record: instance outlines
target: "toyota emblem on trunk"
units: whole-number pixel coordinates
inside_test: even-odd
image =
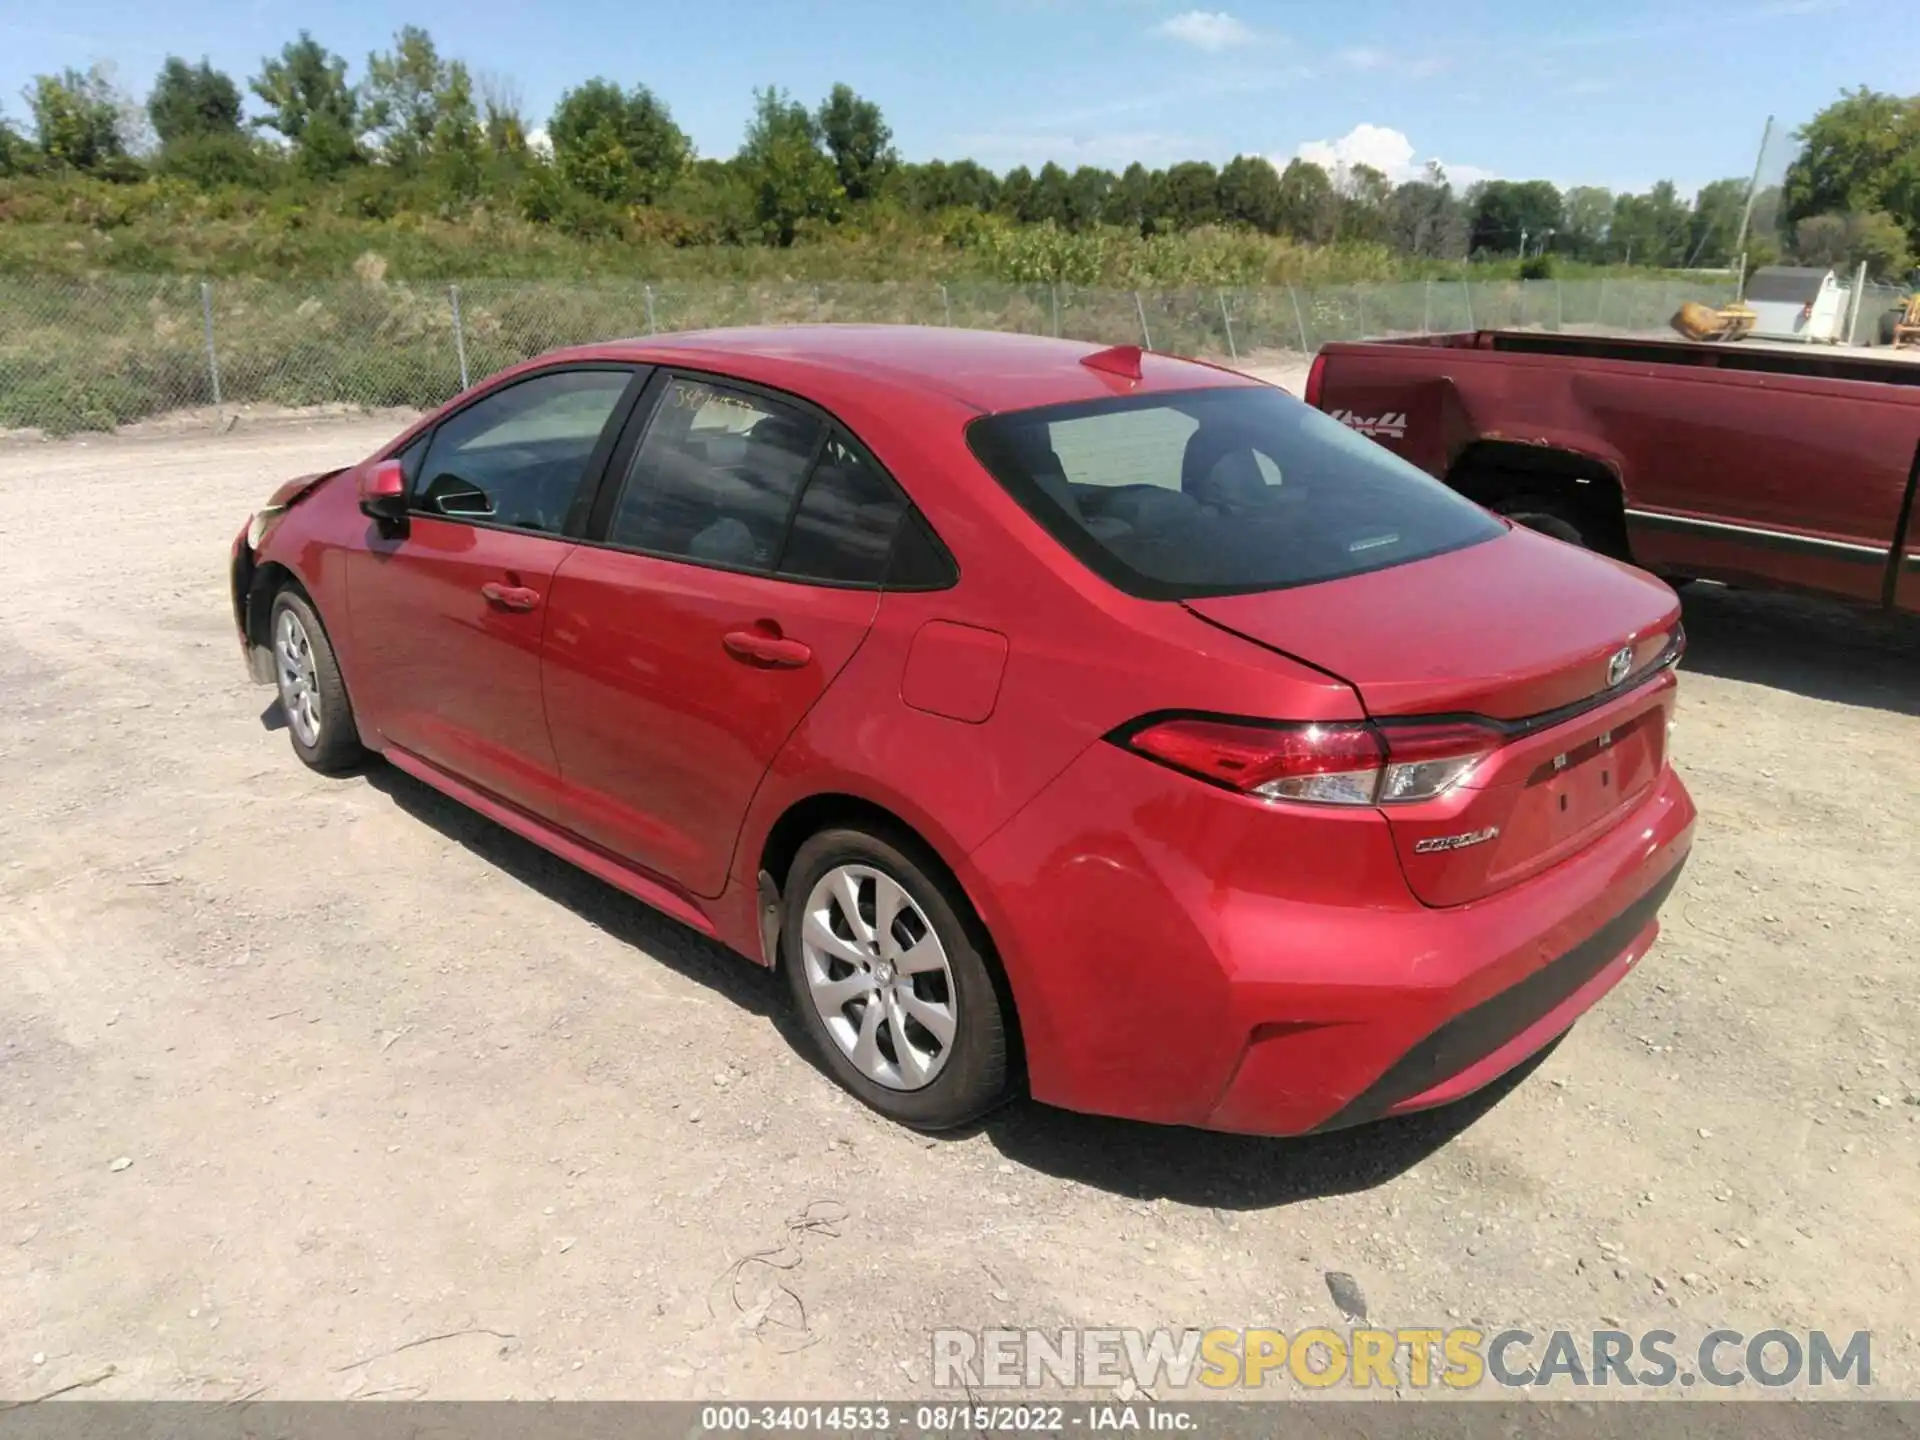
[[[1625,680],[1632,670],[1634,658],[1634,648],[1629,645],[1621,648],[1610,657],[1607,670],[1607,683],[1609,687],[1616,686]]]

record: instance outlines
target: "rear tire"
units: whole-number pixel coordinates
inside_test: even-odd
[[[1010,1073],[1009,1011],[965,916],[972,912],[934,862],[906,837],[838,827],[814,835],[797,852],[784,886],[780,957],[796,1012],[827,1071],[855,1097],[892,1121],[921,1130],[948,1130],[976,1119],[1007,1098]]]
[[[1588,549],[1593,548],[1575,520],[1553,501],[1526,495],[1498,503],[1490,508],[1516,523],[1569,544]]]
[[[326,632],[313,606],[300,591],[290,586],[276,594],[270,612],[268,638],[281,706],[294,752],[308,767],[332,775],[356,767],[365,757],[347,692]]]

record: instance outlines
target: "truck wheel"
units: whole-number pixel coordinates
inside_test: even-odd
[[[1592,548],[1576,522],[1553,502],[1536,497],[1518,497],[1492,506],[1495,512],[1529,528],[1563,542],[1583,548]]]

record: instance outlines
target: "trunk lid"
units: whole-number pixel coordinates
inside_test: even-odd
[[[1423,902],[1438,906],[1465,903],[1516,883],[1580,850],[1616,825],[1650,792],[1665,763],[1666,728],[1675,689],[1670,667],[1660,668],[1679,624],[1679,600],[1663,581],[1618,563],[1517,527],[1500,539],[1405,565],[1311,586],[1184,602],[1214,625],[1329,672],[1352,685],[1390,740],[1403,717],[1478,716],[1492,721],[1493,753],[1462,783],[1432,800],[1383,806],[1410,886]]]

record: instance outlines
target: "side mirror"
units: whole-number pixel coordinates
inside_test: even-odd
[[[378,523],[385,534],[405,527],[407,516],[407,481],[402,465],[398,460],[384,460],[361,472],[358,483],[359,509]]]

